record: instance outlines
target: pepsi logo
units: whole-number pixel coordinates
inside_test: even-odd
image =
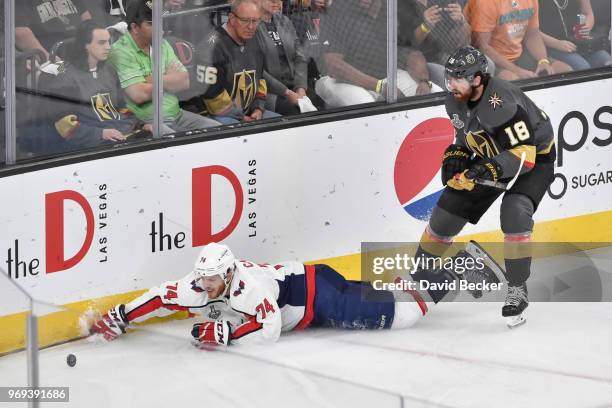
[[[451,121],[447,118],[431,118],[419,124],[408,133],[401,145],[396,158],[394,170],[394,183],[397,196],[400,203],[407,213],[414,218],[427,221],[443,190],[439,180],[434,180],[439,189],[430,184],[440,169],[442,156],[447,146],[453,142],[455,133]]]

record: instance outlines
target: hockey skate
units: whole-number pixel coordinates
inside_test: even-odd
[[[508,285],[508,291],[502,311],[502,316],[506,318],[506,323],[509,328],[513,328],[523,324],[526,322],[523,312],[528,306],[528,296],[526,282],[519,286],[514,286]]]
[[[477,268],[469,269],[461,274],[457,274],[461,280],[462,278],[469,283],[476,283],[480,284],[484,283],[487,287],[491,284],[498,284],[504,281],[504,275],[503,270],[497,263],[479,244],[472,240],[466,245],[464,249],[458,252],[456,256],[457,258],[461,257],[465,258],[470,257],[476,260],[482,260],[483,268]],[[477,299],[483,296],[483,291],[479,289],[468,289],[468,291],[473,297]],[[490,289],[485,291],[485,293],[490,293]]]

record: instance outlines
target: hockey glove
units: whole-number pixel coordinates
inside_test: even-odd
[[[462,173],[456,175],[447,182],[448,186],[457,190],[465,190],[470,191],[474,189],[475,185],[474,179],[497,181],[502,173],[502,169],[496,161],[492,159],[487,159],[470,167]]]
[[[486,159],[471,166],[465,173],[465,177],[471,180],[478,179],[496,181],[502,176],[502,169],[500,165],[493,159]]]
[[[114,340],[118,336],[126,332],[126,329],[129,323],[125,314],[125,305],[121,304],[109,310],[102,318],[92,325],[90,329],[90,334],[101,334],[108,341]]]
[[[191,334],[200,344],[218,344],[227,346],[230,342],[231,331],[231,327],[228,321],[219,319],[219,320],[194,324]]]
[[[447,148],[443,156],[443,161],[441,171],[442,182],[445,186],[449,180],[455,176],[455,174],[461,173],[468,168],[471,155],[469,149],[464,146],[456,144],[450,144]]]
[[[450,179],[448,181],[446,185],[456,190],[465,190],[470,191],[474,189],[475,185],[474,181],[465,177],[465,172],[461,173],[458,173]]]

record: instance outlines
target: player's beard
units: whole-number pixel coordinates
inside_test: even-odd
[[[474,93],[474,88],[470,87],[468,91],[464,92],[459,92],[459,91],[451,93],[457,102],[463,103],[467,103]]]

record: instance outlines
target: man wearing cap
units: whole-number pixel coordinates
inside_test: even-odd
[[[152,1],[140,0],[134,0],[129,3],[126,12],[126,21],[128,25],[128,31],[112,46],[109,61],[116,70],[122,87],[127,95],[127,107],[141,120],[150,124],[153,120],[152,49]],[[176,93],[188,89],[190,85],[189,76],[186,69],[178,59],[170,45],[166,40],[162,40],[161,49],[161,62],[163,69],[163,99],[162,104],[163,120],[162,133],[166,134],[221,125],[217,121],[181,109]]]

